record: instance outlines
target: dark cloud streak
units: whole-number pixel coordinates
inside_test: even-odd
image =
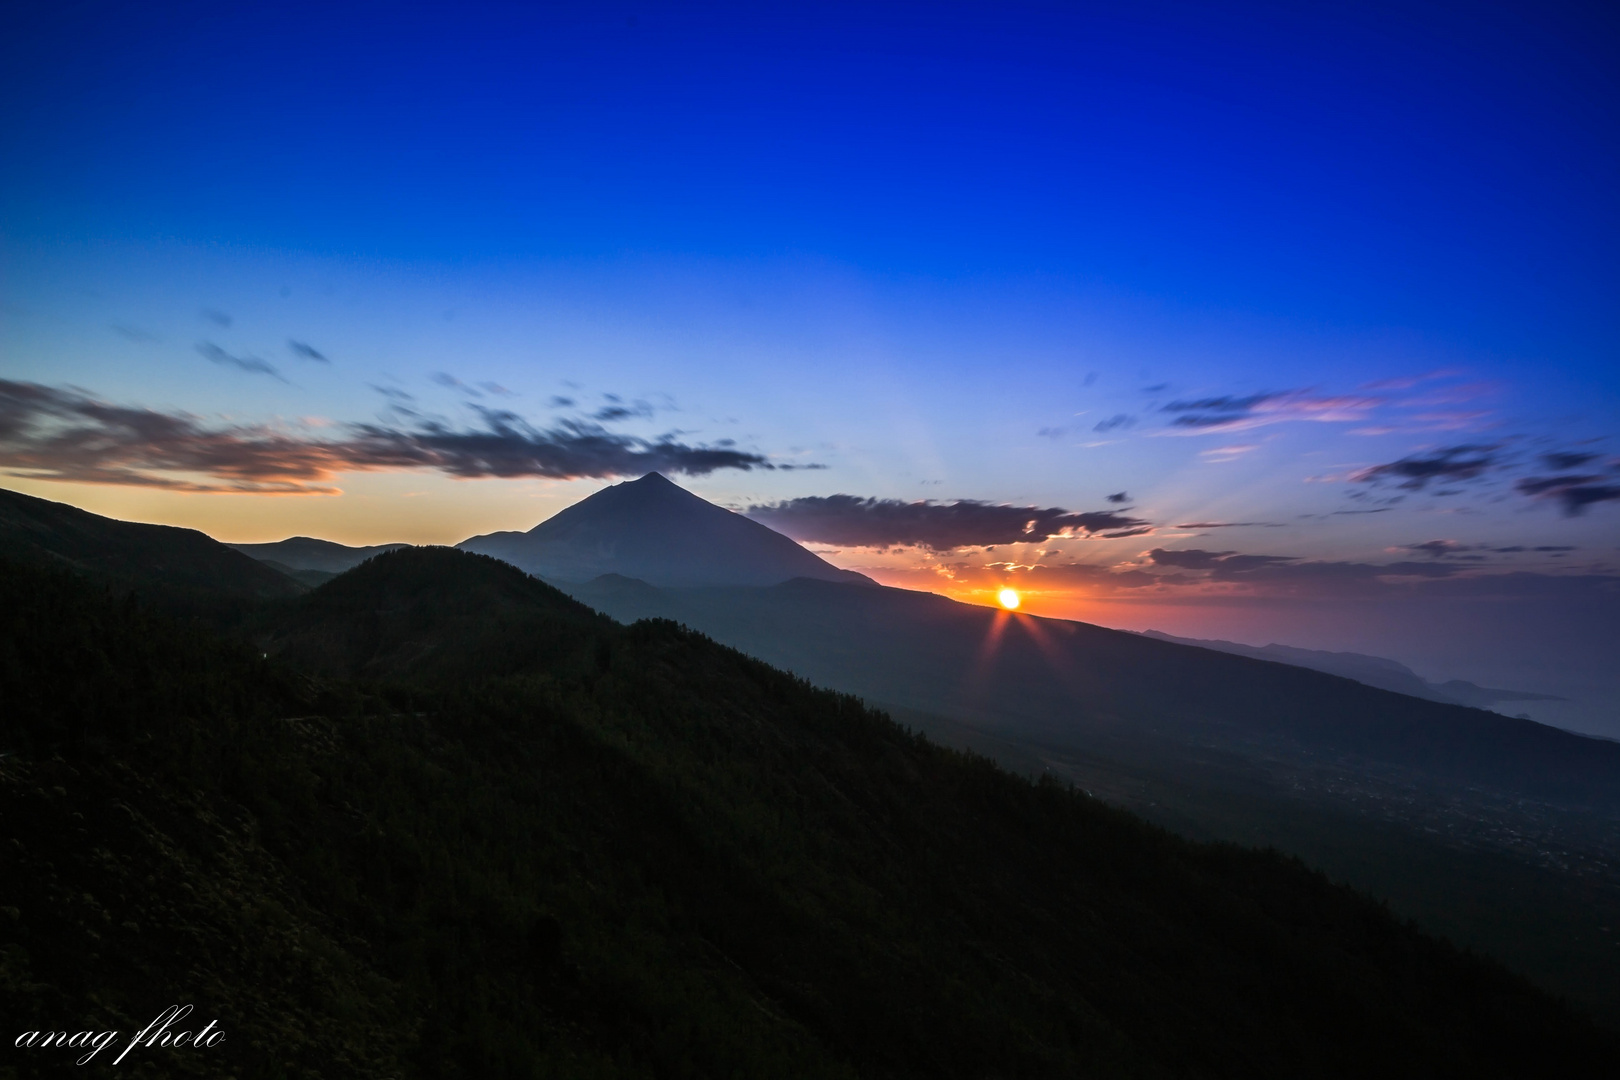
[[[862,547],[916,547],[937,551],[1015,543],[1039,542],[1059,535],[1082,535],[1115,538],[1151,531],[1152,523],[1113,511],[1074,512],[1061,508],[1016,507],[966,499],[948,503],[870,498],[839,494],[750,506],[746,515],[798,540]]]
[[[1565,472],[1572,470],[1597,459],[1600,455],[1588,452],[1551,452],[1542,455],[1542,459],[1548,467],[1556,471]]]
[[[424,468],[463,478],[532,476],[559,479],[638,476],[650,471],[704,475],[720,469],[775,469],[764,456],[725,447],[687,445],[670,437],[648,440],[612,433],[588,421],[570,420],[541,431],[506,410],[479,409],[482,428],[457,428],[426,418],[407,428],[378,423],[346,425],[337,438],[310,438],[262,425],[209,426],[196,416],[106,403],[77,390],[0,379],[0,466],[14,476],[36,479],[216,492],[327,493],[337,490],[329,483],[341,472]]]
[[[1135,419],[1126,414],[1117,414],[1096,424],[1093,429],[1097,433],[1109,433],[1119,429],[1127,429],[1135,425]]]
[[[1571,517],[1580,516],[1591,506],[1601,502],[1620,501],[1620,484],[1602,482],[1606,479],[1599,475],[1565,475],[1567,476],[1523,478],[1514,487],[1519,493],[1533,498],[1554,500],[1560,505],[1565,515]]]
[[[233,366],[247,373],[268,375],[280,381],[287,381],[275,367],[267,361],[253,356],[236,356],[229,353],[215,343],[202,341],[195,346],[198,352],[213,363],[224,366]]]
[[[446,388],[458,390],[470,397],[483,397],[481,391],[465,383],[457,377],[446,372],[436,372],[431,377],[431,381]]]
[[[1271,528],[1282,527],[1279,523],[1261,522],[1194,522],[1177,524],[1174,528],[1191,529],[1203,529],[1253,527],[1266,527]]]
[[[1193,428],[1224,426],[1251,415],[1257,407],[1280,396],[1272,393],[1260,393],[1244,397],[1225,396],[1187,401],[1176,401],[1163,406],[1161,411],[1180,414],[1171,423],[1176,426]]]
[[[1460,482],[1479,479],[1496,464],[1499,445],[1481,445],[1465,444],[1442,449],[1426,454],[1412,455],[1393,462],[1378,465],[1359,471],[1350,478],[1353,482],[1375,484],[1393,482],[1403,490],[1422,490],[1432,481]]]

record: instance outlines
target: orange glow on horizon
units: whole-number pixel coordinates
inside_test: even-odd
[[[998,600],[1002,607],[1008,610],[1015,610],[1020,606],[1021,600],[1019,593],[1010,587],[1001,589],[997,595]]]

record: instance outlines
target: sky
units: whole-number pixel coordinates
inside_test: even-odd
[[[884,582],[984,603],[1011,585],[1029,611],[1125,628],[1391,655],[1434,679],[1461,678],[1574,698],[1524,706],[1536,719],[1620,737],[1620,368],[1620,17],[1601,4],[459,4],[9,5],[0,27],[0,485],[122,518],[185,525],[237,543],[310,535],[350,543],[450,543],[494,529],[525,529],[605,485],[656,470]]]

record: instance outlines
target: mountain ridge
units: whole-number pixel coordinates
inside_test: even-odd
[[[232,549],[197,530],[114,519],[0,487],[0,554],[31,562],[70,567],[120,585],[158,586],[188,591],[188,597],[204,593],[268,599],[294,597],[306,591],[302,585],[245,554]]]
[[[261,561],[282,566],[295,571],[318,571],[335,574],[349,570],[375,555],[409,546],[403,543],[392,543],[362,546],[353,546],[306,536],[295,536],[280,541],[261,543],[226,543],[228,547]]]
[[[611,572],[663,586],[769,585],[799,577],[872,585],[869,577],[831,565],[787,537],[745,517],[708,502],[655,473],[600,490],[524,532],[510,531],[474,536],[456,545],[459,549],[498,557],[547,580],[580,583]]]

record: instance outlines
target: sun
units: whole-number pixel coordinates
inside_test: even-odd
[[[998,599],[1001,605],[1006,609],[1011,610],[1016,609],[1020,606],[1021,600],[1020,595],[1013,588],[1002,588],[998,594]]]

